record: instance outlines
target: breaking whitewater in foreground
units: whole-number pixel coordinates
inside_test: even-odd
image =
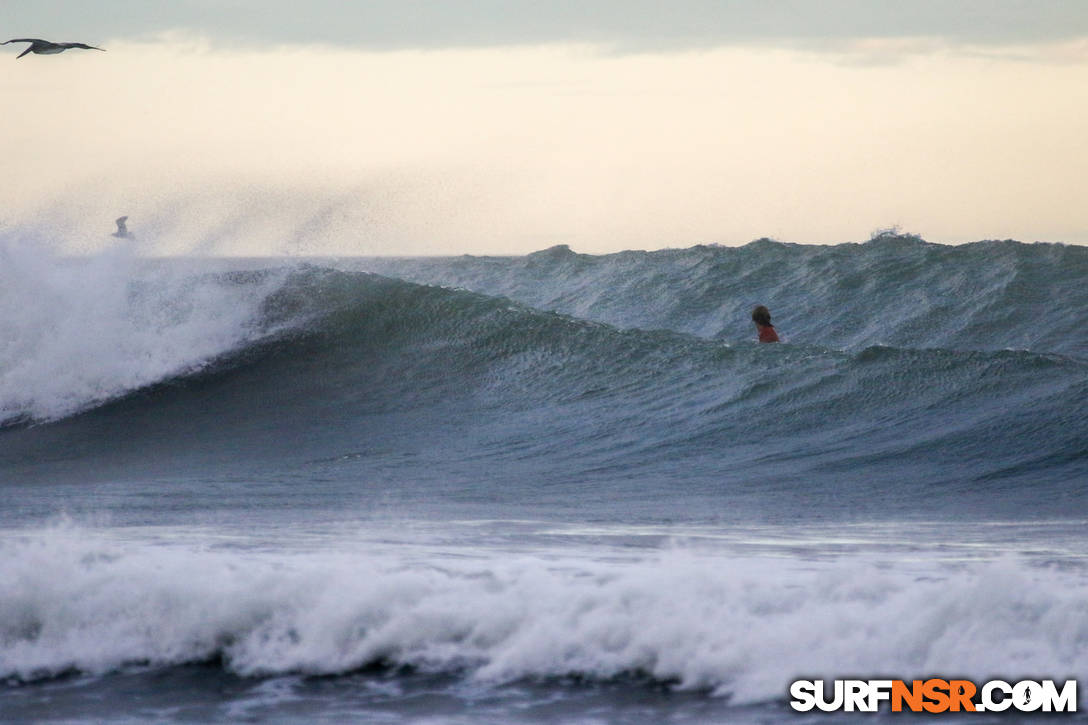
[[[888,235],[861,245],[803,246],[762,240],[740,248],[709,247],[590,256],[560,246],[524,257],[415,259],[141,260],[118,250],[86,259],[42,259],[31,239],[0,238],[0,675],[0,713],[17,721],[233,720],[405,722],[807,722],[785,704],[792,679],[860,677],[1073,678],[1088,671],[1088,248],[995,241],[952,247]],[[756,303],[769,305],[785,344],[758,346],[747,314]]]

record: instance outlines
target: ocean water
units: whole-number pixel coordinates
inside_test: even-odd
[[[953,247],[887,234],[860,245],[808,246],[761,240],[739,248],[708,247],[590,256],[560,246],[522,257],[405,259],[141,259],[132,243],[81,259],[42,254],[38,239],[0,234],[0,722],[731,723],[914,721],[909,715],[795,714],[787,703],[795,678],[1080,679],[1082,712],[1058,719],[1084,723],[1088,662],[1088,247],[992,241]],[[758,345],[747,313],[756,303],[769,305],[784,345]],[[960,715],[945,722],[1024,722],[1024,716]]]

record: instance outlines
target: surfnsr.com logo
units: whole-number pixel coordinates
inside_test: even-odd
[[[1052,680],[1027,680],[1011,683],[1000,680],[991,680],[979,686],[968,680],[930,678],[908,682],[901,680],[834,680],[828,687],[823,680],[797,680],[790,685],[791,706],[795,711],[807,712],[816,709],[823,711],[876,712],[886,705],[894,712],[934,713],[957,712],[1000,712],[1012,709],[1022,712],[1077,712],[1077,680],[1067,680],[1060,687]]]

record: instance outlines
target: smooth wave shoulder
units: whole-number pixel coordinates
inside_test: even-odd
[[[781,332],[794,342],[853,349],[876,345],[993,350],[1012,348],[1088,357],[1088,291],[1082,282],[1088,275],[1088,247],[992,241],[956,246],[931,244],[913,235],[884,234],[867,243],[826,246],[789,244],[763,239],[738,248],[701,245],[685,249],[595,255],[577,254],[564,244],[526,257],[469,257],[423,260],[366,260],[365,268],[424,283],[445,285],[510,297],[532,306],[626,327],[671,329],[713,339],[741,340],[753,337],[748,312],[758,303],[770,307]]]

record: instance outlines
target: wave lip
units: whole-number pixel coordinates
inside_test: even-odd
[[[201,370],[217,358],[270,333],[260,320],[262,301],[282,283],[283,273],[214,273],[182,264],[156,263],[138,259],[124,246],[87,258],[55,258],[10,240],[0,240],[0,393],[0,426],[60,419],[163,380]]]

